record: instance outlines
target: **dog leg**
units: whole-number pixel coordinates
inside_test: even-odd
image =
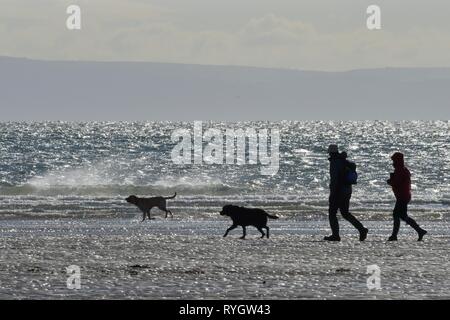
[[[165,212],[165,218],[167,219],[169,211],[171,213],[165,206],[158,206],[158,210],[159,208],[160,210]]]
[[[239,238],[241,239],[245,239],[246,233],[246,227],[244,226],[242,226],[243,230],[243,236]]]
[[[256,228],[261,232],[262,235],[261,238],[264,238],[266,234],[264,232],[261,227]]]
[[[233,225],[227,229],[226,232],[223,237],[226,237],[230,231],[236,228],[237,226],[238,225]]]
[[[173,215],[171,211],[166,209],[167,210],[163,210],[166,212],[165,218],[167,219],[168,215],[168,213],[170,213],[172,218],[173,218]]]
[[[269,227],[267,226],[265,226],[265,228],[267,232],[267,238],[269,238]]]
[[[147,212],[143,211],[143,219],[140,221],[143,222],[145,221],[146,213]]]

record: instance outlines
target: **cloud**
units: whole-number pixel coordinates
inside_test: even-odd
[[[260,18],[256,18],[252,19],[237,33],[241,44],[246,45],[278,46],[290,45],[302,42],[309,38],[317,36],[313,26],[307,24],[300,21],[293,21],[277,16],[273,14],[269,14]]]
[[[117,61],[141,61],[252,66],[320,70],[343,70],[361,68],[391,67],[450,66],[450,34],[444,30],[422,27],[393,31],[386,29],[378,31],[369,31],[363,27],[350,29],[325,31],[302,19],[291,19],[270,13],[257,17],[249,18],[246,22],[231,29],[204,26],[202,30],[187,27],[179,21],[179,14],[163,6],[155,6],[143,1],[129,1],[125,8],[123,0],[97,0],[94,5],[86,0],[77,1],[82,7],[82,31],[65,30],[65,4],[74,1],[58,1],[56,6],[33,6],[23,10],[18,18],[16,11],[18,1],[5,0],[0,15],[0,55],[19,56],[39,59]],[[45,0],[48,5],[56,0]]]

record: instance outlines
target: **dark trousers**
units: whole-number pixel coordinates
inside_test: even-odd
[[[395,206],[393,213],[393,215],[394,223],[392,236],[396,237],[399,231],[400,225],[400,219],[404,221],[409,225],[415,230],[416,230],[418,233],[421,229],[414,219],[408,216],[407,211],[408,201],[405,201],[397,200]]]
[[[337,216],[338,209],[345,220],[351,223],[358,231],[363,231],[364,227],[349,211],[349,206],[351,197],[351,193],[346,194],[331,194],[329,200],[329,220],[333,235],[338,236],[339,234],[339,225]]]

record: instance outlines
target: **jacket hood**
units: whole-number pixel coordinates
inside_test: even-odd
[[[341,159],[346,159],[347,157],[347,153],[345,152],[339,153],[339,152],[337,153],[330,153],[330,155],[328,159],[328,160]]]
[[[396,168],[400,168],[404,167],[404,155],[402,153],[398,152],[395,152],[391,158],[393,161],[394,167]]]

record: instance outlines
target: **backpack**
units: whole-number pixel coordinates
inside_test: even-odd
[[[356,164],[353,162],[346,160],[345,159],[344,176],[344,184],[347,185],[355,185],[357,184],[358,174],[356,170]]]

